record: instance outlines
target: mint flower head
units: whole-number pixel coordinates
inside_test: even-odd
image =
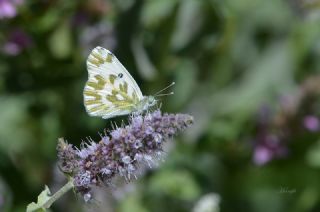
[[[163,153],[163,144],[179,132],[190,126],[193,122],[193,117],[185,114],[162,114],[159,109],[143,116],[141,115],[130,116],[129,125],[112,130],[108,135],[101,136],[101,141],[96,142],[91,139],[82,144],[82,148],[78,149],[60,139],[58,146],[58,156],[61,170],[74,178],[74,184],[76,191],[82,195],[86,201],[90,200],[92,196],[91,192],[92,186],[110,185],[112,179],[116,176],[121,176],[127,181],[137,177],[139,166],[145,165],[151,168],[159,161]]]
[[[16,7],[24,2],[23,0],[0,0],[0,19],[11,18],[15,17],[17,14],[17,9]]]

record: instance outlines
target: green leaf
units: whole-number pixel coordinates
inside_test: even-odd
[[[184,104],[186,104],[189,98],[193,95],[196,85],[197,73],[200,71],[194,62],[190,60],[186,59],[182,59],[178,61],[175,67],[173,67],[174,73],[174,77],[176,81],[176,85],[173,90],[175,94],[175,95],[170,97],[170,100],[168,104],[172,107],[176,109],[182,108]]]
[[[148,27],[155,26],[156,26],[162,22],[167,17],[173,12],[174,8],[179,0],[149,0],[145,2],[141,17],[142,21],[143,24]]]
[[[310,165],[312,167],[316,168],[320,168],[320,141],[318,141],[318,142],[311,146],[311,147],[308,151],[306,155],[306,160],[309,166]]]
[[[52,9],[45,12],[43,16],[39,17],[36,21],[33,27],[34,27],[34,30],[36,30],[39,32],[44,32],[48,31],[56,26],[59,20],[60,17],[61,19],[61,11]]]
[[[4,95],[0,97],[0,115],[2,123],[7,123],[0,125],[0,150],[1,154],[8,154],[11,152],[19,153],[23,152],[28,145],[34,140],[34,138],[31,133],[31,129],[29,127],[29,121],[27,113],[27,109],[29,102],[28,96],[22,96],[17,97],[11,96],[6,96]]]
[[[27,212],[41,212],[46,211],[46,205],[47,201],[52,197],[50,197],[51,193],[48,187],[46,185],[45,188],[40,194],[38,197],[38,199],[37,203],[31,202],[27,207]]]
[[[150,185],[150,191],[153,193],[165,195],[172,198],[176,198],[187,201],[191,201],[195,199],[200,195],[200,191],[199,187],[197,183],[190,172],[183,170],[161,170],[151,178]]]
[[[201,1],[197,1],[190,0],[181,2],[181,6],[179,7],[176,26],[173,35],[171,42],[171,47],[172,45],[173,49],[178,51],[185,47],[185,46],[189,44],[189,43],[199,32],[202,26],[204,17],[203,16],[203,12],[202,8],[203,6]],[[194,27],[189,27],[192,26]]]
[[[118,211],[120,212],[124,212],[128,211],[133,212],[146,212],[148,211],[142,199],[142,197],[141,193],[137,192],[133,193],[131,193],[124,198],[119,205]]]
[[[70,29],[70,26],[67,24],[69,23],[63,23],[55,30],[51,36],[48,41],[49,47],[54,57],[60,59],[64,59],[70,56],[72,49],[72,37]]]

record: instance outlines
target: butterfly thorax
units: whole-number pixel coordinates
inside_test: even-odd
[[[140,112],[144,111],[148,109],[156,104],[156,99],[152,96],[144,96],[142,100],[141,100],[136,104],[135,109],[136,112]]]

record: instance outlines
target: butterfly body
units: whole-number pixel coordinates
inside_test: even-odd
[[[153,106],[157,103],[157,100],[152,96],[144,96],[144,98],[138,102],[135,108],[135,111],[139,112],[140,111],[144,111]]]
[[[101,47],[96,47],[91,53],[88,58],[87,63],[89,78],[85,86],[83,94],[84,94],[84,103],[87,113],[92,116],[100,116],[105,119],[117,116],[130,114],[133,113],[141,113],[157,103],[153,96],[143,96],[141,91],[134,79],[125,68],[111,52]]]

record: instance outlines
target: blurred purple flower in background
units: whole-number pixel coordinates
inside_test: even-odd
[[[254,154],[253,159],[255,164],[258,165],[262,165],[266,163],[272,159],[272,152],[267,148],[261,145],[260,147],[260,145],[258,146],[254,149]]]
[[[80,11],[78,11],[72,16],[71,21],[71,26],[75,28],[81,27],[87,24],[88,24],[89,18],[89,14],[88,14],[84,11],[78,10]]]
[[[289,151],[289,143],[294,142],[295,138],[300,136],[301,133],[305,133],[305,129],[312,133],[320,131],[320,119],[314,114],[318,114],[317,107],[315,100],[318,99],[320,92],[320,76],[314,76],[305,80],[296,92],[281,97],[279,102],[280,108],[276,109],[272,112],[268,106],[264,106],[260,108],[256,122],[256,130],[254,138],[253,151],[252,160],[257,165],[264,165],[274,159],[282,158],[287,156]]]
[[[16,29],[9,33],[9,34],[5,43],[3,44],[2,49],[3,52],[8,55],[15,56],[21,53],[22,51],[30,46],[32,42],[30,36],[22,30],[20,29]]]
[[[287,147],[283,144],[282,143],[278,136],[271,134],[263,134],[258,138],[256,146],[254,148],[253,160],[256,165],[263,165],[267,163],[273,159],[283,157],[287,155],[288,151]]]
[[[117,41],[115,37],[115,35],[114,30],[112,25],[107,23],[99,23],[94,25],[85,27],[80,37],[80,43],[84,50],[82,54],[86,56],[85,57],[90,53],[93,48],[97,46],[101,46],[106,48],[110,50],[112,50],[116,47]]]
[[[306,129],[312,132],[314,132],[319,131],[320,125],[319,119],[316,116],[310,115],[306,116],[305,116],[303,120],[303,124]]]
[[[280,134],[275,133],[271,130],[273,125],[274,125],[273,121],[274,115],[271,110],[271,108],[264,104],[260,109],[258,113],[257,124],[257,130],[256,135],[254,140],[253,157],[253,162],[257,165],[264,165],[272,160],[277,158],[281,158],[286,156],[288,152],[284,137],[279,135]],[[278,129],[280,133],[282,129]]]
[[[0,0],[0,19],[11,18],[15,17],[17,14],[17,10],[16,6],[23,3],[23,0]]]

